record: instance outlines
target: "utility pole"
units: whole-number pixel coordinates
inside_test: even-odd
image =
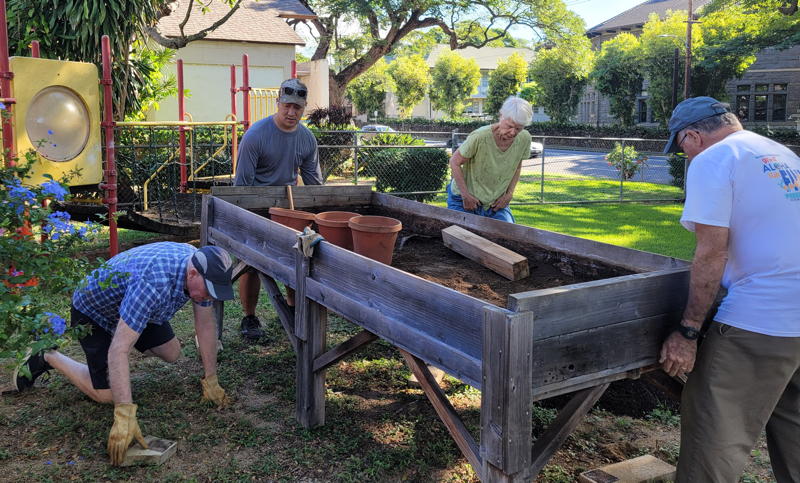
[[[680,49],[676,47],[674,50],[673,66],[672,89],[671,107],[674,110],[677,104],[677,98],[679,67]]]
[[[693,9],[692,0],[688,0],[688,14],[687,21],[686,44],[685,73],[684,71],[684,91],[683,96],[686,100],[689,96],[691,80],[691,55],[692,35],[693,13]]]

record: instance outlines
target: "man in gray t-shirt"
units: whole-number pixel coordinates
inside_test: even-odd
[[[307,185],[319,185],[323,183],[316,139],[309,129],[300,123],[306,103],[308,90],[305,85],[296,79],[289,79],[281,83],[276,113],[253,124],[244,135],[239,147],[234,186],[252,186],[256,185],[275,186],[296,185],[298,169],[302,177],[303,183]],[[260,287],[260,282],[257,273],[247,272],[241,276],[239,283],[239,291],[244,314],[241,324],[241,333],[244,338],[252,341],[257,340],[264,335],[259,319],[254,315]],[[293,292],[287,288],[287,302],[291,307],[294,303]]]

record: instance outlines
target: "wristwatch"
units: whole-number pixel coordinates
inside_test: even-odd
[[[693,327],[684,325],[682,324],[678,324],[676,331],[680,333],[683,337],[689,340],[696,340],[699,338],[700,332],[699,330]]]

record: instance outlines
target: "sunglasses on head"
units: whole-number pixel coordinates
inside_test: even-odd
[[[307,90],[301,89],[297,89],[289,87],[283,87],[283,92],[287,95],[296,95],[302,98],[305,98],[307,94]]]

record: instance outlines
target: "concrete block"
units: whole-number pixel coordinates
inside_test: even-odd
[[[580,483],[652,483],[674,481],[677,468],[650,455],[646,455],[610,465],[582,473],[579,477]]]
[[[176,453],[177,446],[177,442],[162,439],[152,436],[145,436],[145,441],[148,445],[148,449],[144,449],[137,443],[128,449],[126,453],[125,458],[121,466],[130,466],[135,464],[154,465],[154,466],[161,465]]]

